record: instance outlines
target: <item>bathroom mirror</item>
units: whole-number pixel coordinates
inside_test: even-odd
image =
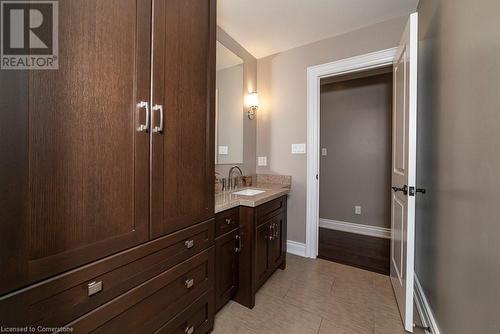
[[[216,164],[239,164],[243,162],[243,117],[244,113],[243,83],[243,60],[219,42],[217,40],[216,65],[216,123],[215,158]]]

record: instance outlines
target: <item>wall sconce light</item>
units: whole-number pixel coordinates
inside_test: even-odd
[[[251,120],[255,119],[256,116],[256,112],[259,106],[258,93],[256,92],[251,92],[247,97],[247,105],[249,109],[248,108],[247,114],[249,119]]]

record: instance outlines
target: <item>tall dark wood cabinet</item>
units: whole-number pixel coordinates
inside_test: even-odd
[[[213,324],[214,303],[214,109],[216,8],[215,0],[59,0],[59,69],[40,71],[0,71],[0,150],[3,160],[0,170],[0,323],[10,325],[72,326],[80,332],[138,331],[142,333],[174,329],[187,324],[197,333],[209,331]]]
[[[215,59],[216,27],[212,19],[215,15],[215,1],[201,0],[155,0],[153,40],[153,107],[152,116],[152,169],[151,236],[156,237],[175,231],[190,225],[193,221],[200,222],[214,216],[214,150],[215,144],[213,108],[215,104]],[[163,112],[163,131],[154,131],[162,117]],[[162,106],[162,110],[154,106]]]
[[[18,181],[2,196],[19,199],[5,207],[7,201],[2,201],[1,211],[7,210],[13,213],[2,221],[0,266],[2,270],[0,281],[0,294],[10,291],[127,248],[148,240],[149,222],[149,134],[134,131],[141,120],[136,102],[149,99],[150,29],[151,2],[147,0],[83,0],[71,1],[59,1],[59,70],[26,71],[17,79],[27,87],[16,96],[7,96],[2,93],[2,99],[15,99],[19,100],[17,109],[2,110],[2,120],[8,117],[17,118],[14,123],[23,123],[23,128],[10,135],[15,137],[13,150],[22,152],[22,157],[12,161],[9,156],[4,157],[10,163],[2,173],[13,173]]]

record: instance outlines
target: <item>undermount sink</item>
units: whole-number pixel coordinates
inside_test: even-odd
[[[246,189],[236,192],[232,193],[235,195],[237,195],[252,196],[260,194],[265,192],[264,190],[252,189]]]

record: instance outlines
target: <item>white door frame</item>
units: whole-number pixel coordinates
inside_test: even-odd
[[[305,245],[306,257],[312,258],[316,258],[318,253],[319,213],[319,183],[317,177],[319,173],[320,127],[320,80],[323,78],[372,69],[392,65],[398,49],[398,47],[392,48],[344,59],[307,68],[307,178],[306,207],[306,243]]]

